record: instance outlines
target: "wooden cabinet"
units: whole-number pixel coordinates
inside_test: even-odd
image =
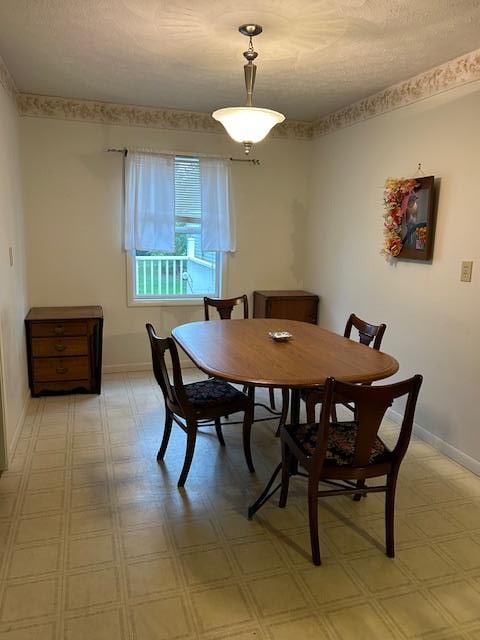
[[[273,318],[295,320],[317,324],[319,296],[302,290],[271,290],[269,291],[254,291],[254,301],[253,318]]]
[[[29,382],[32,396],[49,395],[57,395],[67,393],[100,393],[101,387],[103,316],[102,308],[98,306],[89,307],[39,307],[30,309],[25,321],[26,330]]]

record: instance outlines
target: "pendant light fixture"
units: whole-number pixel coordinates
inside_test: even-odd
[[[249,38],[249,47],[243,54],[247,61],[244,67],[245,82],[247,95],[246,106],[242,107],[229,107],[220,109],[213,112],[212,117],[223,125],[232,139],[244,144],[245,154],[249,154],[252,145],[264,139],[275,125],[285,121],[285,116],[279,112],[263,108],[254,107],[252,101],[256,70],[256,66],[253,62],[259,54],[254,51],[252,38],[262,32],[262,26],[254,24],[245,24],[239,27],[239,32]]]

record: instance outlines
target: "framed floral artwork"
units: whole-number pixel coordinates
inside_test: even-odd
[[[384,221],[384,245],[383,252],[387,259],[393,258],[426,261],[431,260],[433,255],[434,231],[434,176],[428,176],[419,178],[400,179],[388,178],[385,184],[384,201],[385,206]]]

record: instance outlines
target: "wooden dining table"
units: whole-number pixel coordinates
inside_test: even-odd
[[[328,377],[352,383],[367,383],[386,378],[398,371],[398,363],[393,357],[310,323],[289,320],[256,318],[252,319],[201,321],[177,326],[172,332],[173,338],[197,366],[208,375],[239,384],[290,389],[292,393],[291,404],[291,421],[299,420],[300,388],[322,386]],[[292,337],[286,342],[276,342],[270,337],[269,332],[288,331]]]
[[[352,383],[367,383],[386,378],[397,372],[399,365],[394,357],[309,323],[289,320],[258,319],[203,321],[181,325],[172,330],[172,336],[195,364],[208,375],[239,384],[289,389],[291,393],[290,417],[291,423],[298,423],[300,416],[300,389],[323,385],[328,377]],[[272,487],[281,467],[279,464],[263,491],[254,503],[247,508],[249,520],[281,486]],[[283,331],[291,333],[291,338],[284,342],[275,342],[269,333]]]

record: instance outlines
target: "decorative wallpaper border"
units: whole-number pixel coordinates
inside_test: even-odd
[[[313,122],[313,136],[316,138],[396,109],[425,99],[452,89],[480,80],[480,48],[420,74],[406,81],[397,84],[319,119]]]
[[[11,75],[3,60],[0,55],[0,83],[12,99],[16,100],[18,95],[18,91],[12,76]]]
[[[458,87],[480,80],[480,48],[420,74],[406,81],[399,83],[337,111],[311,122],[289,120],[275,127],[272,132],[273,137],[282,138],[310,139],[320,137],[327,134]],[[0,57],[0,82],[11,96],[16,99],[19,115],[82,121],[87,122],[213,133],[224,134],[223,127],[206,113],[155,108],[87,100],[19,93],[7,68]]]
[[[52,118],[98,123],[135,126],[176,130],[194,131],[220,134],[225,133],[223,126],[206,113],[155,108],[121,104],[29,94],[19,94],[17,101],[19,113],[23,116],[28,116]],[[273,137],[288,138],[300,138],[309,139],[313,136],[312,123],[297,121],[289,121],[273,129]]]

